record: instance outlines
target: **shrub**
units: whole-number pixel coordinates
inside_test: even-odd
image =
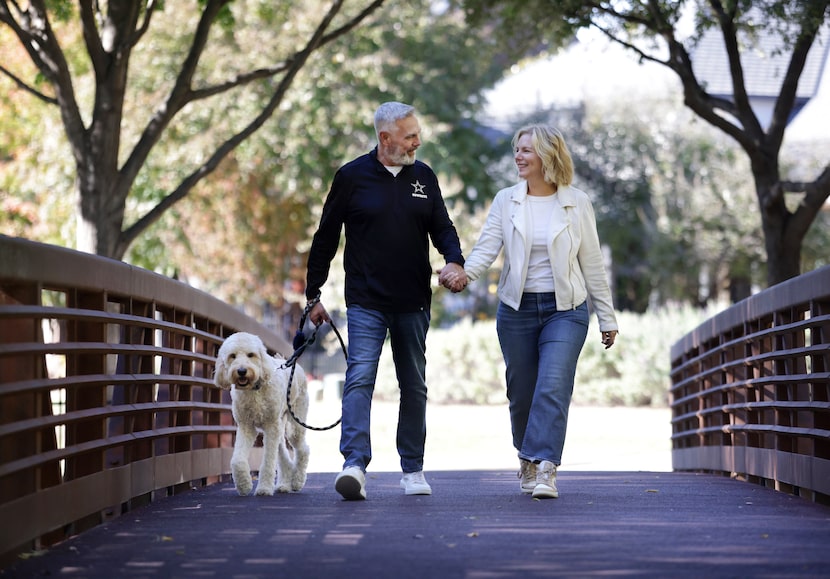
[[[596,317],[592,315],[587,339],[578,363],[573,403],[581,405],[622,406],[666,406],[668,402],[671,345],[706,319],[715,314],[715,310],[705,311],[685,306],[663,307],[642,315],[626,312],[617,313],[621,331],[613,348],[606,350],[601,343]],[[441,403],[493,404],[505,402],[504,364],[496,333],[495,320],[477,321],[464,320],[448,328],[430,328],[427,340],[427,380],[430,401]],[[382,353],[375,392],[379,399],[398,400],[398,389],[389,344]]]
[[[596,317],[592,316],[587,340],[578,364],[573,403],[582,405],[623,406],[667,406],[670,383],[670,348],[679,339],[715,313],[715,310],[705,311],[687,306],[673,306],[653,310],[643,314],[621,312],[617,314],[620,331],[614,346],[607,351],[601,343]]]

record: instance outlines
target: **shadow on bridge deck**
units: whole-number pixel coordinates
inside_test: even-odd
[[[561,472],[559,479],[561,499],[541,501],[520,494],[513,471],[441,471],[427,473],[434,495],[403,497],[397,472],[367,473],[368,501],[343,502],[333,489],[334,473],[312,473],[303,492],[269,497],[238,497],[229,482],[159,500],[56,546],[44,554],[20,561],[0,574],[11,577],[334,577],[453,578],[629,576],[676,577],[827,577],[830,569],[830,508],[748,483],[712,475],[642,472]]]

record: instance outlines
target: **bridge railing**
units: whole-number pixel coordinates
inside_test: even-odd
[[[119,261],[0,235],[0,521],[0,559],[52,544],[157,498],[213,482],[228,472],[234,429],[228,393],[213,387],[214,357],[223,339],[237,330],[258,334],[270,350],[288,356],[293,352],[287,342],[240,311],[189,286]]]
[[[772,287],[737,304],[708,320],[676,343],[671,349],[672,413],[672,461],[674,470],[716,472],[754,482],[819,502],[830,503],[830,267],[825,267]]]

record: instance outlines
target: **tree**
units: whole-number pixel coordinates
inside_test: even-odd
[[[279,328],[295,328],[289,316],[304,298],[295,285],[304,278],[305,252],[332,175],[343,160],[367,152],[376,142],[371,117],[379,101],[402,100],[416,105],[425,131],[425,143],[418,155],[439,173],[443,190],[457,215],[486,199],[472,193],[491,190],[489,155],[500,154],[471,121],[483,103],[481,92],[491,87],[531,41],[513,43],[509,50],[487,34],[472,35],[459,11],[440,10],[432,0],[386,0],[381,12],[317,50],[297,74],[272,118],[225,157],[215,170],[135,237],[121,258],[129,262],[188,282]],[[69,144],[59,126],[58,106],[36,98],[0,75],[0,227],[4,232],[65,245],[76,239],[71,199],[74,176]],[[136,223],[192,173],[194,159],[209,156],[211,144],[222,142],[231,129],[267,106],[272,95],[262,81],[236,89],[182,109],[153,149],[131,186],[123,223]],[[305,0],[305,11],[289,11],[291,4],[235,0],[230,17],[218,17],[214,33],[199,62],[199,82],[219,82],[246,64],[248,69],[267,66],[270,53],[296,46],[293,36],[274,35],[272,29],[303,29],[312,25],[303,14],[318,15],[329,0]],[[178,74],[182,57],[188,52],[198,15],[178,10],[174,18],[158,11],[145,37],[132,54],[122,121],[123,142],[136,142],[152,110]],[[58,34],[79,95],[92,95],[95,79],[89,68],[84,40],[63,14]],[[0,62],[20,68],[30,58],[8,28],[0,27]],[[341,284],[332,279],[330,291]],[[32,64],[31,78],[39,79]],[[462,227],[467,217],[455,220]]]
[[[346,0],[333,0],[324,10],[310,10],[309,2],[202,0],[185,7],[178,1],[174,7],[157,0],[121,0],[72,2],[68,0],[33,0],[24,6],[14,0],[0,0],[0,23],[23,45],[30,62],[15,63],[15,69],[0,64],[0,73],[34,97],[57,108],[75,162],[78,205],[78,248],[120,260],[132,242],[216,168],[231,152],[263,126],[279,107],[298,73],[321,47],[351,32],[381,6],[385,0],[366,1],[362,6],[345,8]],[[184,117],[196,118],[208,108],[207,102],[223,97],[222,106],[203,119],[202,129],[211,128],[212,141],[194,155],[185,177],[170,185],[161,198],[129,224],[125,224],[126,202],[155,147],[163,140],[198,136],[200,126],[192,122],[177,126],[175,121]],[[139,118],[125,116],[130,106],[131,75],[136,72],[131,62],[142,47],[149,53],[164,40],[151,35],[153,18],[174,18],[191,40],[185,53],[155,51],[152,56],[166,61],[170,76],[138,88],[157,97],[154,111],[138,127]],[[249,52],[241,54],[233,35],[235,21],[257,17],[273,41],[245,47]],[[246,102],[246,90],[267,95],[258,111],[233,104]],[[88,69],[94,78],[93,95],[88,99],[79,88],[78,80]],[[205,69],[203,61],[210,49],[221,54],[224,67]],[[79,38],[83,39],[83,55],[75,54]],[[229,107],[227,118],[221,119],[224,107]],[[212,121],[226,131],[217,130]]]
[[[634,53],[643,61],[658,63],[674,72],[681,82],[685,105],[698,116],[736,141],[749,158],[761,220],[767,259],[767,284],[773,285],[799,274],[803,240],[830,195],[830,163],[822,166],[812,180],[790,180],[783,178],[780,157],[787,123],[795,109],[797,89],[809,52],[815,45],[830,11],[830,0],[772,0],[628,0],[565,0],[553,3],[530,3],[511,0],[462,0],[470,25],[490,27],[507,38],[532,30],[555,47],[582,28],[593,28]],[[741,55],[754,47],[761,32],[778,39],[781,52],[789,55],[769,125],[765,128],[751,105]],[[715,33],[722,37],[732,81],[732,99],[710,94],[693,67],[693,50],[705,33]],[[684,37],[683,17],[693,16],[694,29]]]

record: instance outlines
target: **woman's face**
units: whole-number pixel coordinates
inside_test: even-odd
[[[531,178],[538,178],[543,177],[543,167],[541,158],[538,155],[532,145],[532,135],[529,133],[524,133],[517,141],[514,153],[514,160],[518,170],[518,174],[521,179],[527,180]]]

